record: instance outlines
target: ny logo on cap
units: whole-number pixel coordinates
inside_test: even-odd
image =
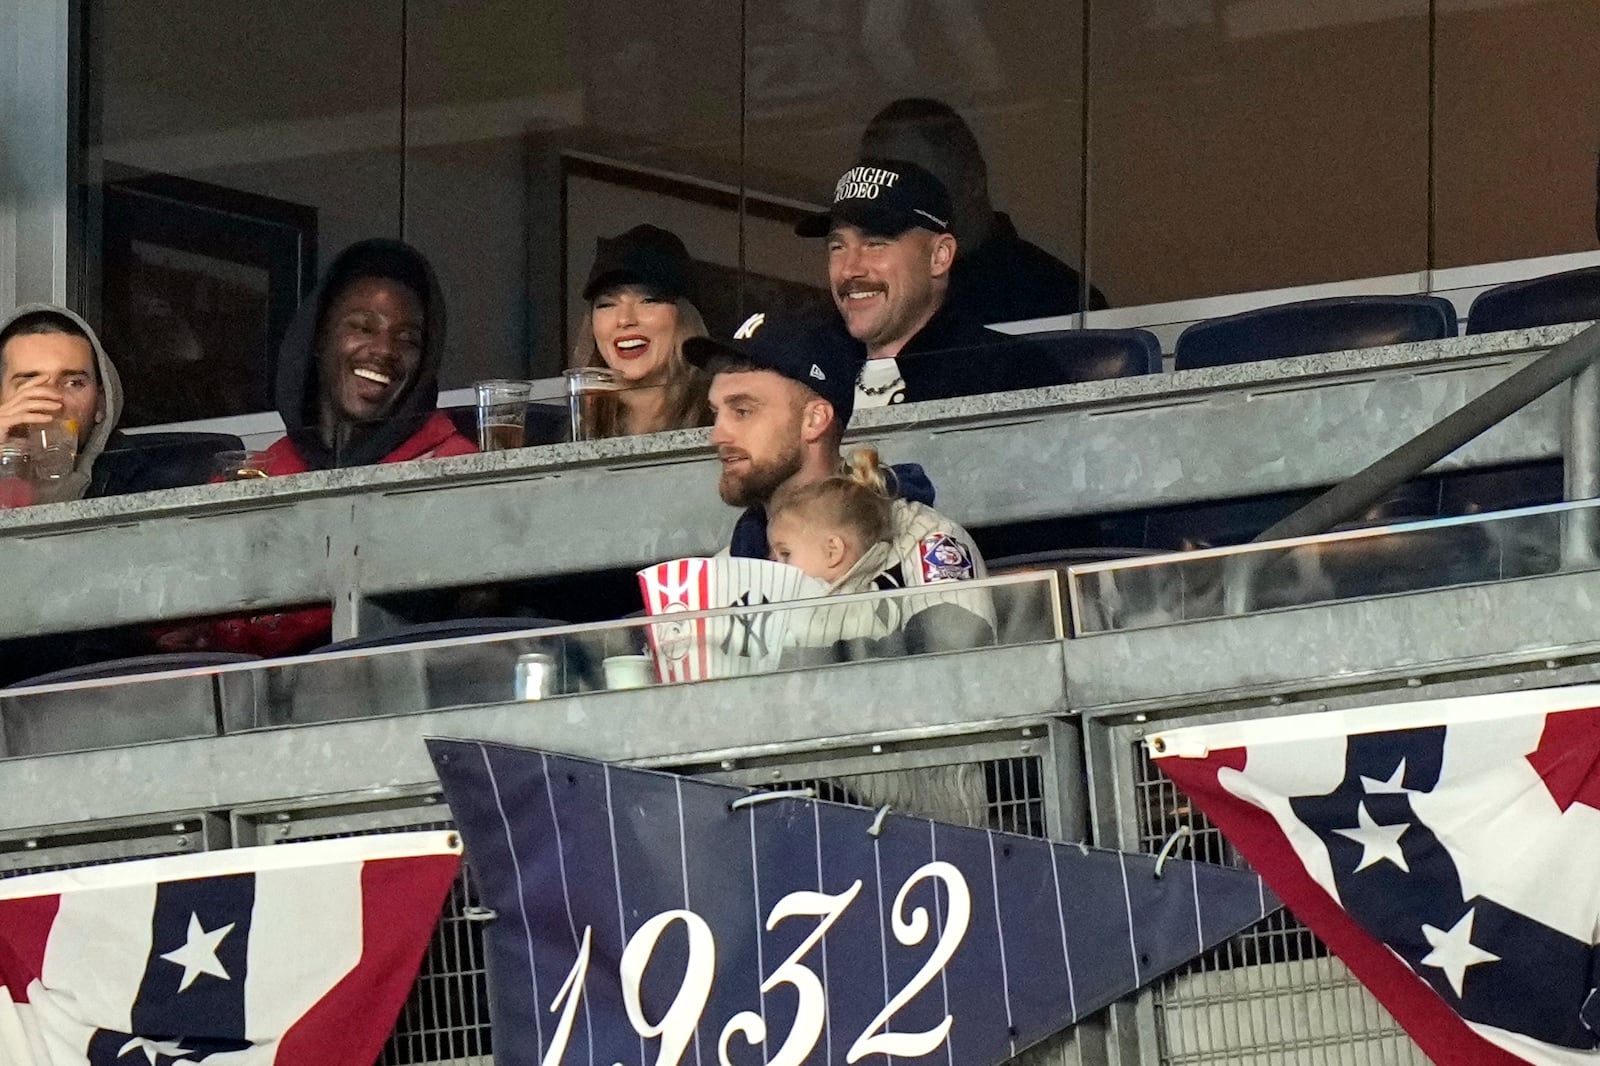
[[[817,364],[813,363],[810,368],[809,372],[809,376],[820,381],[827,381],[826,376]]]
[[[751,338],[764,323],[766,317],[765,313],[758,312],[750,316],[738,327],[732,338],[736,340],[746,340]]]

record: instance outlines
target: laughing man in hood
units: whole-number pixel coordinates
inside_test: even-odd
[[[94,332],[81,317],[67,309],[47,304],[28,304],[0,320],[0,441],[10,436],[24,436],[31,427],[62,418],[78,426],[77,456],[72,473],[52,482],[41,482],[35,487],[34,502],[43,503],[78,499],[90,493],[95,463],[105,449],[121,413],[123,396],[118,374]]]
[[[412,247],[397,241],[375,239],[355,243],[334,259],[311,296],[301,305],[281,346],[275,386],[276,402],[288,433],[265,453],[264,469],[270,475],[466,454],[478,450],[437,407],[437,376],[445,340],[445,306],[438,283],[427,260]]]
[[[477,450],[437,407],[437,372],[444,346],[446,307],[427,259],[409,245],[376,238],[354,244],[334,258],[312,295],[300,306],[281,347],[274,394],[288,434],[265,452],[261,469],[270,476],[471,453]],[[214,620],[168,630],[157,641],[162,650],[222,649],[271,656],[302,653],[331,639],[332,611],[325,606]]]

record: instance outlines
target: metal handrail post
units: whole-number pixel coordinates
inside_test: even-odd
[[[1600,498],[1600,360],[1591,362],[1574,376],[1569,389],[1567,430],[1564,443],[1564,478],[1565,498],[1569,501]],[[1591,565],[1597,561],[1597,515],[1593,507],[1572,510],[1564,516],[1561,534],[1561,560],[1564,568]]]
[[[1223,580],[1224,612],[1231,617],[1246,614],[1251,611],[1258,558],[1250,552],[1227,557],[1223,565]]]
[[[1313,500],[1253,539],[1257,542],[1320,534],[1354,517],[1397,487],[1563,382],[1592,367],[1600,357],[1600,325],[1592,325],[1469,402],[1428,429]],[[1587,452],[1592,459],[1595,451],[1591,446]]]

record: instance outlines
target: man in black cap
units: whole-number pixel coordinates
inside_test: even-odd
[[[795,232],[802,237],[827,238],[829,290],[850,334],[867,346],[868,359],[856,385],[856,406],[881,406],[1051,384],[1046,368],[1026,346],[990,330],[946,298],[959,245],[951,229],[951,199],[943,184],[923,167],[901,160],[868,158],[839,177],[830,210],[801,220]]]
[[[715,415],[711,437],[721,465],[719,493],[726,504],[747,508],[736,525],[729,554],[742,557],[768,558],[766,505],[779,490],[817,482],[840,472],[842,437],[856,402],[855,382],[865,359],[863,348],[832,319],[774,313],[751,315],[728,342],[699,337],[685,343],[685,358],[713,375],[711,402]],[[803,643],[786,651],[787,661],[817,664],[978,647],[995,643],[995,607],[986,588],[943,588],[902,598],[899,626],[881,637],[843,636],[853,630],[847,620],[816,617],[822,631],[842,635],[823,647]],[[870,588],[889,589],[940,584],[987,576],[983,561],[966,531],[931,508],[932,488],[918,468],[895,467],[901,497],[892,504],[890,549]],[[986,782],[971,764],[868,774],[840,779],[839,784],[866,805],[890,803],[945,820],[981,825],[988,805]]]
[[[711,403],[715,416],[711,436],[721,467],[718,491],[725,503],[747,509],[736,526],[729,553],[744,557],[767,558],[766,505],[781,490],[822,480],[840,472],[842,438],[855,404],[855,382],[863,361],[862,347],[831,321],[816,317],[773,313],[752,315],[729,342],[697,337],[685,343],[685,358],[712,374]],[[933,495],[919,468],[896,468],[901,496],[893,502],[891,554],[875,585],[880,588],[896,588],[986,577],[985,564],[967,531],[929,506]],[[921,623],[940,630],[940,642],[965,647],[992,640],[993,609],[982,596],[942,604],[958,610],[935,612]]]

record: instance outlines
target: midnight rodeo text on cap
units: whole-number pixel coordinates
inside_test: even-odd
[[[856,166],[842,175],[836,185],[834,200],[836,202],[848,199],[876,199],[883,188],[893,188],[900,178],[899,173],[876,167]]]

